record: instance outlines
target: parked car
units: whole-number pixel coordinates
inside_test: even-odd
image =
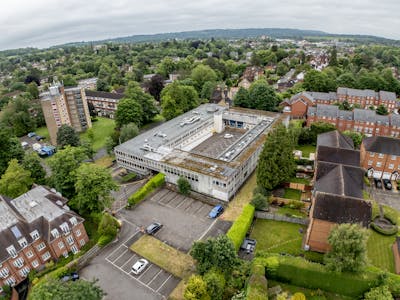
[[[383,179],[383,182],[385,189],[390,190],[392,190],[392,185],[390,180],[388,179]]]
[[[37,141],[41,141],[42,140],[46,138],[44,136],[36,135],[35,138]]]
[[[376,188],[382,189],[382,184],[381,180],[377,179],[374,179],[375,184]]]
[[[162,225],[161,223],[157,222],[153,222],[153,223],[149,225],[146,229],[146,233],[150,235],[152,235],[156,233],[157,231],[161,229]]]
[[[25,149],[29,146],[28,142],[23,141],[22,143],[21,141],[21,145],[23,149]]]
[[[139,259],[132,267],[132,272],[136,275],[140,274],[146,267],[149,263],[146,259]]]
[[[30,138],[37,136],[36,135],[36,133],[34,132],[29,132],[27,136]]]
[[[78,273],[74,272],[73,272],[70,274],[66,275],[61,278],[61,281],[65,282],[70,281],[75,281],[79,279],[80,278]]]
[[[223,209],[222,205],[216,205],[210,212],[208,216],[210,218],[215,218],[219,216],[224,211],[224,207]]]

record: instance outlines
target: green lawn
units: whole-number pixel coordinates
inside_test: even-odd
[[[317,253],[315,252],[305,251],[301,249],[303,236],[306,230],[306,226],[286,222],[282,222],[270,220],[256,219],[253,229],[251,233],[250,237],[257,240],[256,252],[285,253],[297,256],[301,255],[305,257],[306,259],[318,262],[322,262],[322,254]],[[301,229],[303,233],[299,233]]]
[[[46,142],[50,142],[50,138],[48,130],[46,126],[42,126],[44,127],[37,128],[35,131],[35,132],[37,135],[44,136],[46,138]]]
[[[307,217],[307,214],[297,209],[295,209],[288,207],[279,207],[277,211],[278,214],[289,216],[293,216],[301,218]]]
[[[377,267],[390,272],[395,272],[394,259],[393,257],[392,246],[396,238],[396,235],[390,236],[385,236],[378,233],[371,229],[369,229],[370,234],[367,245],[368,257],[371,264]]]
[[[284,193],[283,198],[297,200],[301,200],[301,191],[299,190],[289,188],[285,188],[285,192]]]
[[[96,122],[92,122],[92,127],[94,134],[94,139],[93,148],[96,152],[97,151],[105,146],[106,139],[113,133],[115,125],[115,121],[111,119],[106,118],[98,117]],[[88,139],[87,135],[87,131],[85,132],[80,135],[82,139]]]
[[[288,181],[292,183],[297,183],[309,185],[310,183],[310,179],[300,178],[293,177]]]
[[[316,151],[316,146],[310,145],[298,145],[296,148],[296,150],[298,150],[302,151],[302,156],[306,158],[308,158],[310,154],[311,153],[315,153]]]

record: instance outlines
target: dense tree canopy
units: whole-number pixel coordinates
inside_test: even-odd
[[[9,163],[9,165],[5,172],[1,177],[0,182],[0,195],[4,195],[11,198],[15,198],[27,192],[30,188],[33,182],[30,171],[25,169],[19,165],[17,159],[12,159]]]
[[[13,136],[11,132],[5,128],[0,128],[0,146],[1,144],[0,151],[0,174],[4,173],[8,166],[9,161],[14,158],[20,161],[24,155],[24,151],[22,148],[21,144],[17,138]]]
[[[45,184],[46,180],[45,181],[46,173],[41,163],[41,161],[37,153],[32,151],[29,151],[25,153],[22,163],[22,167],[26,170],[29,170],[31,173],[31,178],[33,179],[34,183],[41,184]]]
[[[75,130],[70,126],[65,124],[64,124],[58,129],[57,134],[57,144],[60,148],[64,148],[69,145],[75,147],[80,145],[80,140],[79,136]]]
[[[168,120],[173,118],[184,112],[188,111],[198,106],[199,102],[198,95],[196,91],[192,86],[188,85],[184,85],[178,82],[175,82],[165,87],[161,94],[161,104],[162,110],[161,114]]]
[[[324,261],[328,269],[338,272],[357,272],[362,270],[365,266],[367,262],[367,247],[368,231],[356,224],[341,224],[335,226],[331,231],[328,239],[331,249],[324,257]]]
[[[143,110],[140,104],[135,100],[131,98],[124,98],[119,101],[117,109],[115,115],[116,126],[120,128],[124,125],[131,123],[136,123],[140,125],[142,121],[143,111]]]

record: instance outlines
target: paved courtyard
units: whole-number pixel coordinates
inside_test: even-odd
[[[378,203],[387,205],[400,211],[400,193],[397,191],[390,191],[381,189],[371,188],[369,191],[371,195]]]

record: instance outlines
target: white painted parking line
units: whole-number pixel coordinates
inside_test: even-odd
[[[164,281],[162,285],[160,285],[160,287],[155,291],[158,292],[165,284],[172,276],[172,274],[170,274],[168,278]]]
[[[130,250],[127,249],[129,248],[125,249],[125,251],[115,259],[112,261],[113,263],[118,260]]]
[[[184,198],[183,199],[181,203],[179,203],[179,205],[175,208],[178,209],[179,209],[180,206],[188,201],[186,197]]]
[[[157,277],[163,270],[164,269],[160,269],[159,271],[147,285],[150,285]]]
[[[207,229],[198,240],[202,240],[204,237],[214,225],[217,221],[218,219],[216,218],[210,225]]]
[[[128,258],[128,261],[124,263],[121,267],[122,270],[125,266],[126,265],[133,259],[138,257],[137,256],[135,253],[129,260]]]
[[[150,264],[150,266],[136,279],[140,280],[142,276],[148,272],[153,266],[153,264]]]

